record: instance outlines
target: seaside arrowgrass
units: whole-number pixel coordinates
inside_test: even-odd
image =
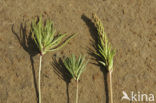
[[[78,59],[77,60],[75,55],[70,56],[72,57],[67,57],[63,62],[66,68],[70,73],[72,77],[76,80],[77,87],[76,92],[76,102],[74,103],[78,103],[78,83],[80,76],[85,69],[86,66],[88,62],[84,63],[85,59],[85,57],[81,56],[80,55]]]
[[[113,103],[113,95],[112,84],[112,80],[113,64],[113,59],[115,55],[115,53],[116,53],[114,49],[112,49],[111,45],[108,41],[107,35],[106,34],[104,30],[104,27],[101,21],[96,15],[97,14],[93,14],[93,19],[95,26],[97,29],[98,34],[97,36],[98,40],[97,43],[98,41],[97,48],[97,52],[95,54],[101,58],[101,60],[99,60],[99,64],[100,63],[105,67],[107,68],[109,75],[108,73],[110,88],[109,86],[110,90],[110,103]]]
[[[40,58],[39,69],[38,86],[39,98],[38,96],[39,103],[41,103],[41,90],[40,86],[41,74],[42,56],[45,54],[50,51],[54,51],[59,49],[64,46],[64,45],[68,43],[68,42],[74,35],[69,36],[63,43],[62,40],[62,39],[68,35],[66,34],[55,35],[56,31],[54,28],[53,22],[50,20],[46,20],[45,24],[43,23],[42,22],[42,17],[41,15],[38,21],[37,20],[37,19],[32,22],[32,26],[31,30],[32,34],[32,37],[36,44],[40,52]]]

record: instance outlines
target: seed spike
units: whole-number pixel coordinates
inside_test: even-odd
[[[93,21],[95,25],[95,28],[96,26],[98,32],[97,37],[98,35],[97,39],[98,37],[98,43],[96,48],[98,52],[96,53],[94,53],[102,59],[98,61],[100,62],[99,63],[103,65],[105,67],[106,67],[109,73],[110,91],[110,98],[111,102],[109,103],[113,103],[113,99],[112,88],[112,80],[113,64],[113,59],[115,55],[115,51],[116,50],[112,49],[111,45],[108,41],[107,35],[106,34],[104,30],[104,27],[101,21],[97,16],[96,14],[93,14]]]

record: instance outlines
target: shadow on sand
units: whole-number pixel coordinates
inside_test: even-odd
[[[53,66],[54,67],[54,71],[60,78],[66,82],[66,87],[67,99],[67,103],[71,103],[69,101],[69,92],[68,87],[69,89],[69,84],[72,78],[70,74],[66,68],[65,67],[61,58],[60,57],[57,61],[56,57],[51,58],[53,59],[52,67]]]
[[[13,33],[17,39],[19,43],[28,54],[29,54],[32,68],[33,78],[34,85],[37,99],[37,103],[38,103],[38,90],[36,78],[35,72],[34,63],[33,57],[40,52],[38,51],[40,50],[38,50],[36,45],[33,40],[31,36],[31,32],[27,32],[27,30],[26,23],[21,23],[20,25],[19,34],[16,30],[15,32],[14,25],[15,24],[13,24],[11,29]]]

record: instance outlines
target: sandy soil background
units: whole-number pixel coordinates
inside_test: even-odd
[[[79,84],[79,103],[108,103],[106,77],[106,71],[98,66],[96,61],[92,59],[94,57],[89,54],[88,48],[94,49],[92,46],[93,36],[96,35],[96,29],[91,21],[92,17],[92,13],[96,13],[102,21],[109,39],[112,45],[117,51],[114,61],[113,83],[114,99],[114,103],[129,103],[127,100],[121,101],[122,93],[124,89],[129,95],[131,91],[144,93],[148,94],[153,93],[156,97],[156,24],[156,0],[0,0],[0,103],[37,103],[37,97],[36,86],[38,75],[39,54],[36,55],[36,50],[31,41],[32,40],[28,40],[29,44],[28,45],[20,44],[18,37],[23,34],[29,35],[29,31],[24,28],[21,24],[27,23],[26,27],[29,28],[31,20],[43,13],[44,18],[49,18],[54,21],[55,27],[58,32],[71,34],[75,33],[79,34],[74,38],[63,48],[55,52],[50,52],[43,57],[41,88],[42,88],[42,99],[43,103],[75,103],[75,93],[76,85],[74,80],[69,81],[69,78],[63,76],[63,79],[60,78],[56,72],[55,64],[57,64],[57,60],[65,56],[69,56],[72,52],[77,55],[82,54],[86,55],[90,61],[85,72],[81,76]],[[22,40],[21,36],[19,40]],[[64,72],[61,73],[64,75]],[[144,103],[148,102],[140,102]]]

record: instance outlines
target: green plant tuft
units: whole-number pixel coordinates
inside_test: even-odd
[[[53,51],[58,49],[64,46],[74,35],[69,36],[68,39],[66,39],[63,43],[61,42],[64,37],[68,35],[67,34],[63,34],[55,35],[56,31],[54,28],[54,25],[52,21],[50,20],[46,20],[45,24],[43,23],[42,22],[42,17],[41,15],[39,19],[37,23],[37,19],[32,22],[32,37],[34,40],[39,49],[41,54],[43,55],[49,51]]]
[[[32,34],[32,37],[36,44],[39,49],[40,53],[40,58],[38,80],[38,86],[39,98],[38,96],[39,103],[41,103],[41,89],[40,85],[41,75],[41,68],[42,60],[42,56],[48,52],[49,51],[53,51],[59,49],[65,45],[74,35],[69,36],[64,42],[61,42],[62,40],[67,34],[65,34],[55,35],[56,31],[54,28],[53,22],[51,20],[47,20],[45,24],[42,23],[42,18],[41,15],[39,19],[37,23],[37,19],[32,22],[32,26],[31,30]]]
[[[72,57],[67,57],[63,62],[66,68],[70,73],[74,79],[75,79],[77,84],[76,95],[76,102],[74,103],[78,103],[78,81],[80,77],[80,76],[85,69],[86,65],[87,65],[88,61],[85,63],[84,64],[85,58],[86,57],[81,56],[80,55],[78,59],[76,59],[75,55],[70,56]]]
[[[68,57],[64,60],[64,64],[66,68],[70,73],[75,80],[79,80],[81,74],[84,70],[86,65],[87,65],[88,62],[84,63],[85,59],[85,57],[79,56],[79,57],[77,60],[75,55],[70,56],[72,57]]]

